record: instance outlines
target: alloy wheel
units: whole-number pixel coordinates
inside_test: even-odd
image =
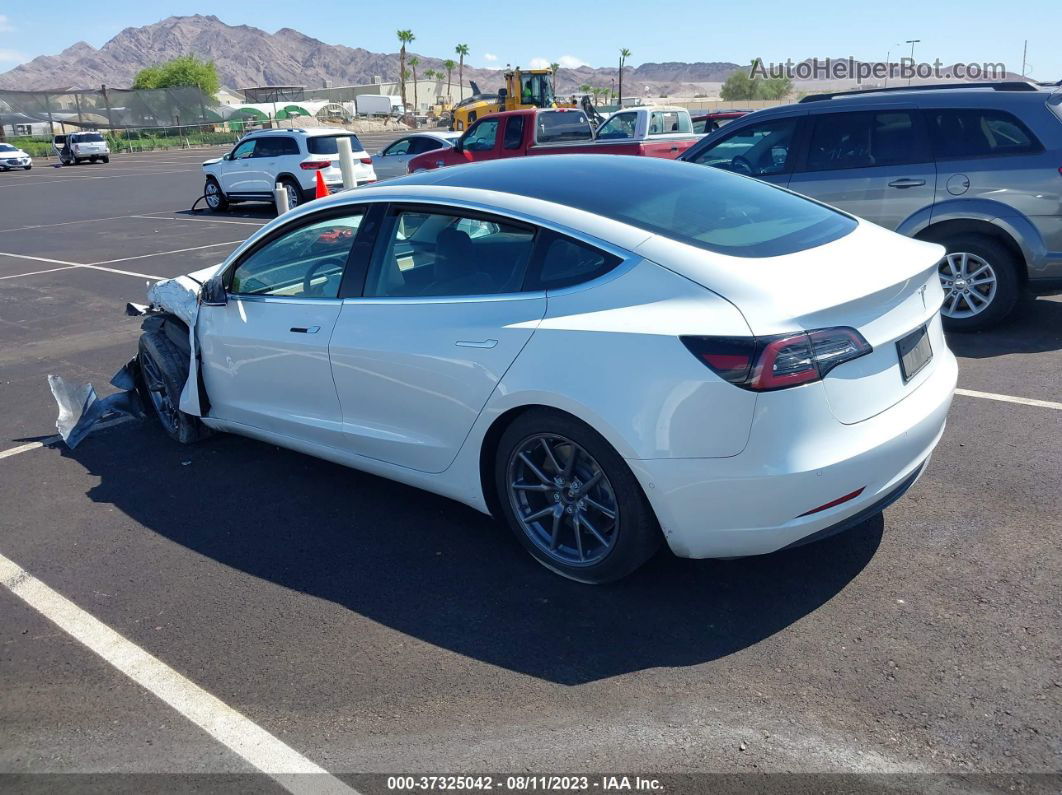
[[[285,190],[287,194],[289,210],[297,207],[300,203],[300,198],[299,191],[290,183],[285,183]]]
[[[151,356],[145,355],[141,357],[141,367],[145,384],[151,401],[162,424],[167,428],[175,432],[179,425],[179,417],[178,410],[171,400],[161,372],[157,364]]]
[[[975,254],[967,252],[954,252],[946,255],[939,265],[939,277],[946,296],[941,309],[943,316],[950,318],[968,318],[979,314],[989,307],[997,293],[997,279],[995,271],[987,260]]]
[[[207,205],[212,209],[217,209],[220,205],[221,202],[220,191],[216,183],[211,181],[206,184],[205,193]]]
[[[620,515],[615,492],[601,465],[584,448],[567,438],[554,434],[535,434],[523,440],[511,454],[507,469],[507,487],[511,508],[521,529],[533,544],[551,559],[566,566],[591,566],[603,560],[615,547],[620,527]]]

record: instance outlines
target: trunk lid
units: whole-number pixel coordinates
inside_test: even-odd
[[[945,250],[940,246],[906,238],[862,220],[854,232],[825,245],[778,257],[744,258],[720,255],[658,237],[650,238],[638,248],[640,253],[679,272],[731,301],[742,313],[755,335],[763,336],[839,326],[855,327],[873,348],[873,352],[838,366],[822,380],[832,413],[843,424],[857,423],[881,412],[905,398],[931,375],[936,363],[936,356],[905,381],[896,343],[925,324],[933,353],[942,352],[945,344],[938,315],[943,296],[937,275],[937,265]]]

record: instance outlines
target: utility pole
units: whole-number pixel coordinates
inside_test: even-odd
[[[914,45],[920,42],[920,40],[907,40],[904,42],[911,45],[910,60],[910,66],[913,70],[914,66]],[[913,74],[913,71],[911,77],[909,76],[907,84],[910,85]]]

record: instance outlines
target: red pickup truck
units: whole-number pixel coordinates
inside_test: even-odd
[[[635,155],[675,158],[699,140],[696,134],[681,135],[669,134],[656,140],[649,136],[640,138],[631,137],[598,139],[590,122],[583,110],[571,108],[517,110],[493,114],[477,120],[450,148],[433,150],[414,157],[408,162],[407,171],[411,173],[465,163],[516,156],[579,153]]]

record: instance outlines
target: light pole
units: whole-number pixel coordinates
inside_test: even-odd
[[[920,40],[906,40],[905,43],[911,45],[910,58],[910,66],[913,70],[914,66],[914,45],[920,42]],[[909,75],[908,79],[907,84],[910,85],[913,74],[913,71],[911,75]]]

